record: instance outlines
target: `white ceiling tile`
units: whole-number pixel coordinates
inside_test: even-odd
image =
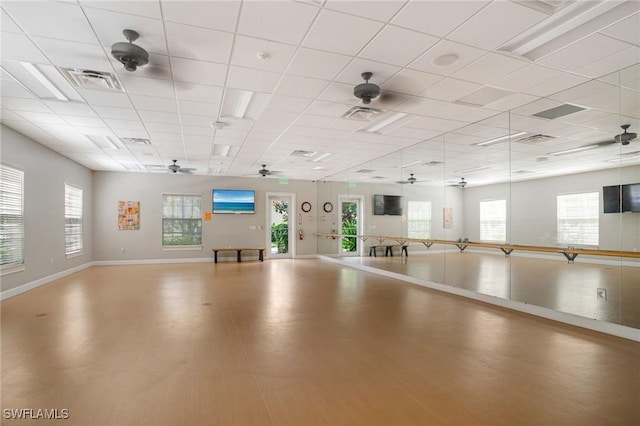
[[[20,98],[10,98],[2,97],[2,107],[9,109],[13,111],[27,111],[47,113],[52,113],[51,109],[40,100]]]
[[[493,1],[450,34],[448,38],[452,40],[489,50],[493,50],[522,32],[546,18],[546,14],[514,2],[504,1]]]
[[[302,48],[297,53],[288,71],[289,74],[328,80],[334,79],[338,74],[347,64],[351,59],[351,57],[312,49]]]
[[[298,117],[299,113],[295,112],[288,112],[278,111],[267,109],[260,117],[259,122],[270,123],[288,124],[294,121]]]
[[[421,33],[389,25],[382,30],[366,47],[358,56],[372,60],[401,66],[405,66],[415,59],[438,42],[438,38]]]
[[[391,22],[394,24],[437,36],[442,37],[449,33],[457,27],[475,14],[486,5],[489,1],[411,1]]]
[[[537,96],[547,96],[562,90],[573,87],[588,81],[588,79],[574,74],[565,73],[554,79],[525,90],[526,93]]]
[[[142,110],[138,110],[138,114],[145,124],[149,122],[158,123],[179,123],[178,113],[167,112],[151,111]]]
[[[18,26],[9,16],[3,9],[0,9],[0,27],[3,32],[9,32],[22,33],[22,30]]]
[[[171,59],[173,73],[175,81],[215,86],[223,86],[226,77],[227,66],[222,64],[178,58]]]
[[[420,117],[408,123],[407,127],[422,129],[428,130],[434,132],[440,131],[445,132],[451,131],[461,127],[468,123],[460,121],[443,119],[431,117]]]
[[[307,47],[349,55],[356,55],[371,39],[382,27],[382,23],[345,14],[328,10],[323,10],[315,22],[311,30],[305,39],[303,45]]]
[[[210,145],[212,143],[213,131],[212,127],[204,126],[199,126],[187,125],[183,124],[182,126],[183,135],[190,137],[184,138],[189,142],[193,142],[194,140],[193,136],[199,136],[203,137],[203,139],[207,140]]]
[[[429,112],[429,116],[454,120],[465,121],[470,123],[486,119],[497,114],[496,111],[463,105],[449,103]]]
[[[0,91],[3,97],[23,98],[30,99],[36,99],[36,97],[22,85],[17,82],[13,80],[2,80],[1,83]]]
[[[355,86],[356,85],[364,82],[361,74],[366,71],[373,73],[373,74],[369,82],[381,85],[402,69],[396,66],[359,58],[356,58],[348,64],[340,74],[336,77],[336,81],[343,83],[347,83]]]
[[[452,78],[445,78],[419,94],[422,96],[429,98],[451,102],[471,93],[481,88],[482,85]]]
[[[105,106],[93,106],[94,111],[105,119],[131,120],[138,118],[136,111],[132,109],[125,108],[121,108]]]
[[[80,0],[80,3],[83,7],[104,9],[112,11],[148,17],[157,19],[161,19],[162,15],[160,9],[160,1],[156,0],[152,0],[136,1],[132,0],[122,1],[109,1],[87,0]],[[171,2],[165,2],[164,8],[166,13],[167,8],[166,4]]]
[[[134,105],[136,109],[141,110],[157,111],[168,112],[177,112],[177,107],[175,99],[171,98],[162,98],[151,96],[131,95],[130,98]]]
[[[227,63],[230,57],[233,40],[233,34],[231,33],[195,27],[187,25],[172,23],[168,22],[165,26],[165,30],[167,35],[168,49],[171,56],[221,63]],[[206,40],[206,43],[202,43],[201,40]]]
[[[199,114],[197,115],[180,113],[180,121],[183,126],[195,126],[206,127],[211,130],[211,133],[213,133],[212,123],[216,121],[216,114],[211,115]]]
[[[51,113],[38,112],[30,111],[19,111],[18,109],[17,113],[23,118],[34,123],[60,124],[67,124],[61,117],[55,114]]]
[[[447,40],[442,40],[410,64],[409,68],[441,75],[449,76],[484,55],[487,51]],[[458,61],[448,66],[439,66],[433,64],[434,59],[444,55],[458,55]]]
[[[174,91],[172,87],[166,84],[166,81],[158,79],[138,77],[132,74],[130,75],[120,75],[120,81],[124,89],[127,93],[132,94],[151,96],[170,98],[174,97]]]
[[[112,72],[110,61],[105,54],[102,47],[98,44],[76,43],[77,42],[34,37],[34,41],[45,55],[56,65],[68,68],[78,68],[95,70],[108,72]]]
[[[39,64],[48,64],[49,61],[29,38],[23,34],[6,32],[2,31],[0,41],[3,62],[7,60],[29,62]]]
[[[313,115],[309,114],[302,114],[295,122],[295,126],[312,127],[323,128],[329,124],[334,118],[329,117]]]
[[[180,134],[180,127],[177,123],[177,117],[175,118],[175,122],[169,122],[157,121],[162,118],[156,116],[153,121],[145,121],[144,126],[150,133],[154,132],[171,133],[178,135]],[[159,112],[155,114],[160,114]]]
[[[500,111],[507,111],[524,105],[539,99],[538,97],[525,94],[517,93],[485,105],[486,108],[492,109]]]
[[[305,98],[316,98],[329,83],[329,81],[291,75],[285,75],[277,88],[276,93],[281,95],[302,97]]]
[[[319,95],[318,94],[318,99],[326,101],[342,103],[344,104],[351,103],[356,103],[356,101],[360,102],[353,94],[354,85],[352,84],[333,82]]]
[[[541,84],[563,75],[564,73],[561,71],[533,64],[530,64],[492,83],[492,86],[498,87],[513,91],[522,91]]]
[[[181,114],[190,114],[202,116],[212,117],[216,118],[220,110],[220,105],[213,103],[196,102],[190,101],[179,101],[178,106]],[[208,121],[211,123],[211,120]]]
[[[23,30],[32,36],[36,36],[90,43],[97,43],[96,38],[81,8],[76,4],[57,2],[47,2],[43,1],[31,2],[12,1],[1,3],[4,9]]]
[[[414,70],[404,69],[398,73],[382,85],[383,89],[400,93],[415,94],[423,91],[434,84],[443,79],[443,77],[441,76]]]
[[[628,49],[631,45],[600,34],[595,34],[557,51],[537,61],[539,63],[553,68],[571,71],[575,71],[587,65],[607,57],[617,52]]]
[[[284,72],[293,57],[296,50],[295,46],[244,36],[238,36],[236,39],[231,60],[232,64],[250,68],[276,72]],[[265,59],[260,59],[257,55],[261,53],[265,53],[269,56]]]
[[[84,103],[80,102],[65,101],[51,100],[43,100],[43,103],[47,105],[53,112],[60,114],[73,115],[89,117],[97,117],[97,115],[92,108],[88,105]]]
[[[234,1],[202,1],[190,2],[186,8],[184,2],[176,1],[162,1],[162,10],[165,20],[185,24],[226,31],[234,31],[240,6],[240,2]]]
[[[375,1],[365,3],[361,1],[328,0],[324,6],[325,8],[340,11],[354,15],[381,21],[387,21],[397,13],[404,4],[404,2],[395,0],[387,1]]]
[[[640,45],[640,14],[637,13],[621,21],[602,30],[601,33],[635,45]]]
[[[102,127],[106,127],[106,123],[100,118],[94,117],[86,117],[74,115],[60,115],[61,118],[69,124],[75,127],[76,126]]]
[[[269,110],[288,112],[301,113],[310,105],[311,101],[308,99],[290,96],[272,95],[268,107]]]
[[[432,111],[446,104],[445,102],[441,101],[435,100],[419,97],[414,97],[406,101],[395,107],[393,110],[412,114],[427,115]]]
[[[640,63],[640,48],[636,46],[633,46],[585,66],[577,70],[577,73],[593,78],[597,78],[616,71],[630,66],[634,64]]]
[[[158,54],[167,55],[167,51],[164,28],[162,21],[145,17],[108,11],[100,9],[90,8],[86,8],[85,12],[102,45],[109,47],[115,43],[120,42],[128,42],[123,33],[123,29],[133,29],[139,34],[139,38],[134,42],[149,52]]]
[[[243,9],[238,28],[238,33],[252,36],[296,45],[300,43],[309,26],[317,14],[319,9],[315,6],[299,3],[279,1],[269,2],[252,1],[244,3]]]
[[[340,117],[350,109],[351,105],[343,104],[344,103],[338,103],[316,100],[311,105],[304,113],[322,116],[332,117],[336,119]]]
[[[457,78],[484,84],[489,84],[517,70],[526,66],[527,62],[511,58],[504,55],[493,53],[489,53],[453,74]]]
[[[266,71],[258,70],[231,65],[229,75],[227,82],[227,86],[231,88],[253,91],[269,93],[273,92],[282,74]]]
[[[132,120],[110,119],[104,119],[105,123],[112,129],[117,130],[129,130],[144,131],[145,129],[141,121],[137,120]]]
[[[218,86],[204,85],[191,83],[187,84],[178,83],[176,86],[176,95],[179,100],[201,102],[214,103],[218,104],[222,101],[223,88]]]

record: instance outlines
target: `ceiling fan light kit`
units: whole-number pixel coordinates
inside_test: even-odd
[[[124,65],[125,70],[132,72],[136,70],[138,66],[143,66],[148,63],[149,55],[147,51],[132,42],[139,38],[139,34],[135,30],[125,29],[123,33],[128,42],[119,42],[112,45],[111,50],[111,55]]]
[[[354,87],[354,95],[358,98],[362,100],[363,104],[370,104],[371,100],[376,98],[380,93],[380,88],[377,84],[369,83],[369,79],[372,77],[373,73],[369,72],[364,72],[360,75],[365,81],[365,83],[362,83]]]

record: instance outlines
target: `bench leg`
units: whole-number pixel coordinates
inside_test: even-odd
[[[264,250],[259,250],[259,261],[263,262],[261,261],[263,261],[263,254]]]
[[[401,256],[404,252],[405,257],[408,257],[408,253],[407,246],[403,246],[401,249]]]
[[[241,261],[241,250],[237,250],[237,262],[240,263]]]
[[[214,251],[214,263],[217,263],[218,261],[218,251]]]
[[[392,248],[391,246],[387,246],[385,252],[385,256],[389,255],[390,256],[392,257],[393,255]]]

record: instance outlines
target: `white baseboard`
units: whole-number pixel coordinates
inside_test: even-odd
[[[204,258],[184,258],[162,259],[149,259],[127,260],[92,261],[92,266],[108,266],[129,265],[152,264],[161,264],[184,263],[205,263],[209,262],[213,263],[214,259],[209,257]]]
[[[379,269],[364,265],[345,262],[340,259],[326,256],[318,255],[321,260],[384,276],[452,294],[499,306],[567,324],[624,338],[635,341],[640,342],[640,330],[634,328],[592,319],[520,302],[482,294],[469,290],[450,286],[430,281],[414,278],[406,275]]]
[[[36,280],[4,291],[0,292],[0,300],[4,300],[18,295],[39,287],[53,281],[88,268],[92,266],[92,262],[89,262],[82,265],[68,269]]]

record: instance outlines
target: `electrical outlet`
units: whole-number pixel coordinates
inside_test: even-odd
[[[597,300],[602,300],[606,301],[607,299],[607,290],[603,288],[597,288]]]

